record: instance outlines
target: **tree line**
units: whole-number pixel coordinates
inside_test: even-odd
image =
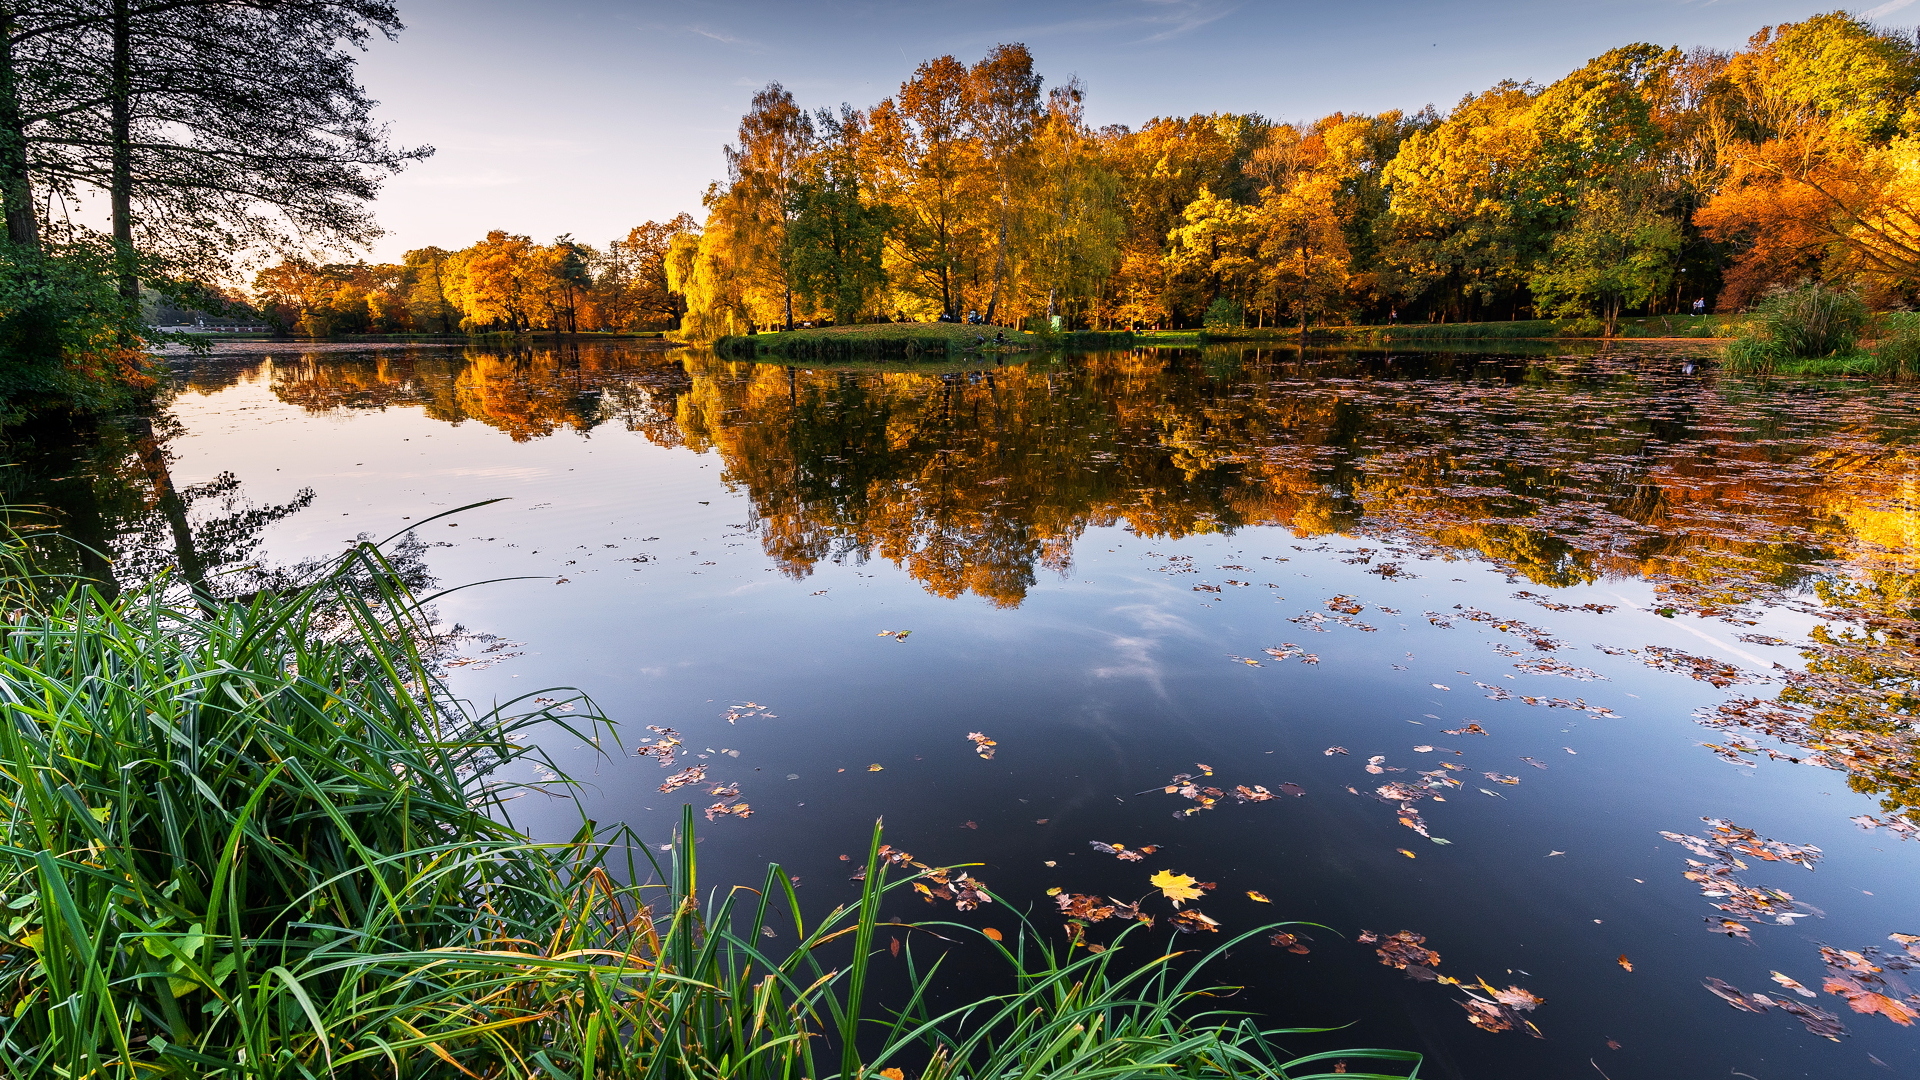
[[[406,252],[400,264],[319,264],[304,258],[288,258],[257,273],[249,305],[278,330],[320,337],[351,333],[410,333],[441,334],[546,331],[563,333],[676,329],[685,310],[682,296],[670,288],[666,262],[674,237],[698,230],[698,222],[684,213],[667,222],[648,221],[599,249],[564,235],[545,245],[526,236],[495,230],[479,243],[452,252],[435,246]]]
[[[1047,89],[1025,45],[1001,45],[971,67],[948,55],[921,64],[895,95],[864,109],[805,110],[777,83],[756,93],[726,154],[728,176],[707,191],[703,226],[672,241],[669,284],[685,296],[687,333],[702,338],[806,323],[980,318],[1001,324],[1053,318],[1071,327],[1190,326],[1220,320],[1253,325],[1548,317],[1609,331],[1624,313],[1740,309],[1771,287],[1813,277],[1859,289],[1878,306],[1904,305],[1920,283],[1920,41],[1837,11],[1758,31],[1740,51],[1629,45],[1609,51],[1547,86],[1506,80],[1441,112],[1336,113],[1304,124],[1228,112],[1091,128],[1077,80]]]

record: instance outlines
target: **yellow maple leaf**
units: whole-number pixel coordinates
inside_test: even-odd
[[[1270,899],[1261,892],[1250,890],[1246,892],[1249,898],[1261,903],[1271,903]]]
[[[1177,908],[1183,901],[1201,898],[1203,894],[1199,888],[1195,887],[1196,879],[1188,875],[1176,874],[1166,869],[1151,875],[1150,883],[1161,890],[1165,896],[1172,900]]]

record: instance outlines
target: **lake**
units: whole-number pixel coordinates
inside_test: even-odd
[[[1049,936],[1068,933],[1060,904],[1075,904],[1085,942],[1109,942],[1122,920],[1092,920],[1115,897],[1156,916],[1151,941],[1200,950],[1273,921],[1320,923],[1236,945],[1214,974],[1246,990],[1220,1004],[1337,1032],[1284,1039],[1296,1051],[1367,1045],[1420,1049],[1431,1077],[1592,1077],[1920,1075],[1900,935],[1920,934],[1914,774],[1920,392],[1905,387],[1728,379],[1701,362],[1701,345],[1535,346],[1525,354],[1205,347],[912,365],[781,367],[632,342],[526,348],[227,346],[174,363],[173,390],[155,417],[14,440],[8,499],[39,504],[131,578],[189,562],[217,588],[478,502],[420,526],[410,553],[446,588],[435,607],[469,632],[449,670],[456,688],[482,704],[577,686],[620,726],[599,748],[555,731],[545,749],[584,785],[580,802],[526,796],[519,823],[564,839],[584,813],[664,843],[687,802],[724,811],[701,823],[701,873],[708,884],[758,884],[767,861],[785,864],[820,911],[847,900],[875,818],[891,843],[930,863],[970,863],[1001,900],[964,914],[900,894],[888,917],[955,919],[1013,934],[1021,911]],[[1177,912],[1148,879],[1164,870],[1214,885]],[[668,776],[702,766],[704,780],[663,794]]]

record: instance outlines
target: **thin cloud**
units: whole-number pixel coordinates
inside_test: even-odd
[[[1223,3],[1218,0],[1128,0],[1124,3],[1108,5],[1106,14],[1096,14],[1048,23],[1005,28],[985,35],[972,35],[980,40],[1024,40],[1054,37],[1080,37],[1104,33],[1137,33],[1143,30],[1151,31],[1147,36],[1133,39],[1126,44],[1148,44],[1169,40],[1219,20],[1239,10],[1239,3]]]
[[[1215,22],[1238,10],[1239,4],[1223,4],[1206,0],[1144,0],[1145,3],[1156,5],[1164,9],[1163,13],[1144,16],[1142,21],[1164,26],[1160,31],[1142,39],[1140,43],[1152,43],[1170,39]],[[1893,0],[1897,3],[1910,3],[1914,0]]]
[[[1891,0],[1885,3],[1861,13],[1862,18],[1870,20],[1881,18],[1908,7],[1913,4],[1916,0]]]
[[[747,49],[753,51],[763,51],[766,47],[757,41],[746,39],[721,31],[698,25],[689,25],[679,28],[685,32],[704,37],[721,44]]]

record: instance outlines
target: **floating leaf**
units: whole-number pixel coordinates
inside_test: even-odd
[[[1310,949],[1301,943],[1303,935],[1282,932],[1270,936],[1269,940],[1271,945],[1284,948],[1296,954],[1304,955],[1309,953]]]
[[[1189,909],[1173,916],[1171,921],[1175,928],[1182,932],[1218,932],[1219,923],[1195,909]]]
[[[1250,899],[1260,903],[1271,903],[1270,899],[1260,892],[1253,890],[1248,890],[1246,894]]]
[[[1779,972],[1775,971],[1770,973],[1772,980],[1784,988],[1792,991],[1806,998],[1813,998],[1817,996],[1814,992],[1792,978]]]
[[[1157,888],[1178,907],[1184,902],[1200,898],[1203,891],[1196,887],[1196,879],[1188,875],[1176,874],[1168,870],[1163,870],[1151,876],[1150,883]]]
[[[1616,962],[1626,971],[1630,973],[1634,970],[1633,963],[1623,954],[1618,957]]]
[[[1004,940],[1002,932],[992,927],[987,927],[982,929],[982,934],[989,939],[997,942]]]

